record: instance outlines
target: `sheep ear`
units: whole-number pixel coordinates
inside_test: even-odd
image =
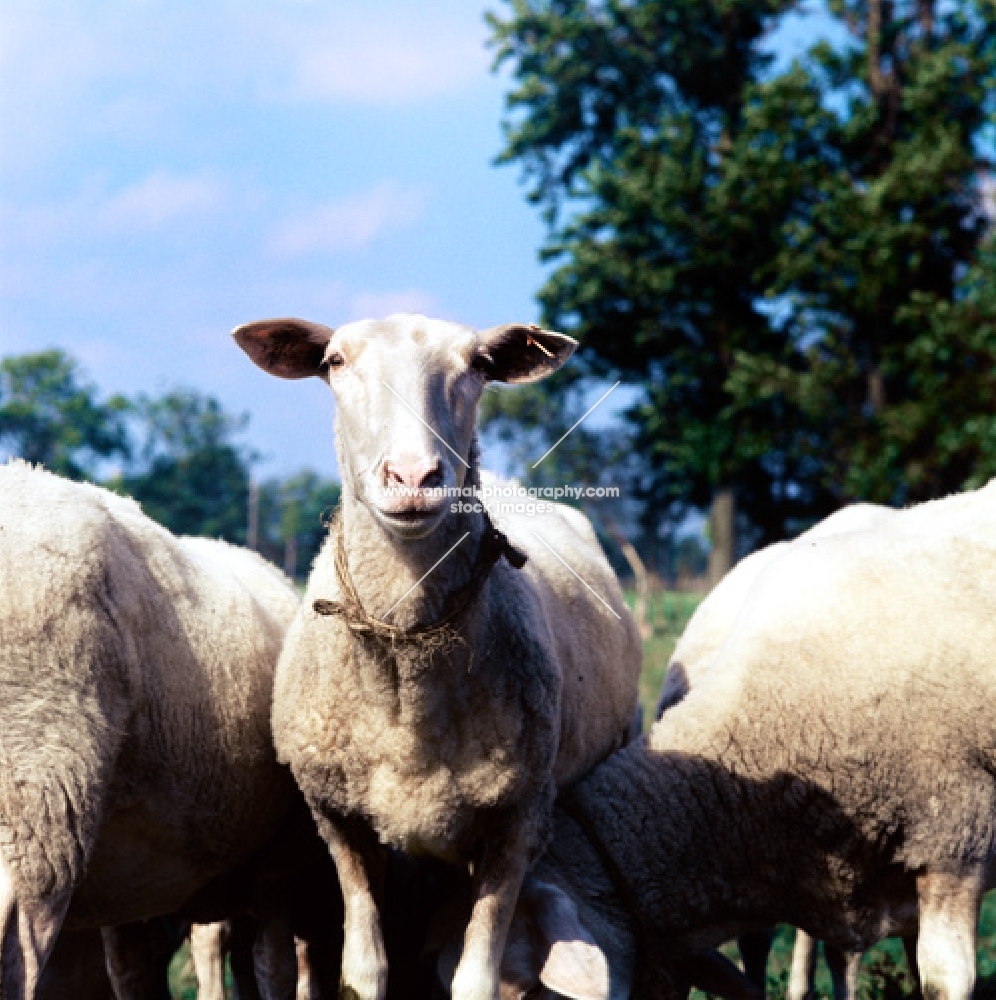
[[[296,379],[312,376],[323,376],[326,371],[324,362],[326,350],[334,331],[322,325],[292,318],[260,320],[240,326],[231,334],[239,345],[259,367],[271,374],[282,378]]]
[[[607,958],[581,920],[573,900],[556,886],[535,879],[529,889],[534,922],[541,939],[539,980],[546,988],[575,1000],[610,1000],[610,976]]]
[[[604,954],[593,941],[562,940],[554,942],[540,973],[540,980],[548,989],[574,1000],[610,1000],[608,965]]]
[[[570,358],[577,346],[577,341],[565,335],[545,330],[533,325],[508,324],[487,329],[479,334],[479,346],[474,366],[485,373],[492,380],[510,383],[525,383],[540,380],[558,369]]]

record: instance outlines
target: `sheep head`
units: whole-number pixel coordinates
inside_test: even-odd
[[[522,383],[535,381],[557,370],[572,355],[577,343],[570,337],[522,324],[507,324],[479,332],[467,326],[411,314],[397,314],[382,320],[353,322],[336,330],[297,319],[264,320],[236,328],[232,336],[256,364],[274,376],[293,379],[314,376],[324,379],[335,394],[338,414],[338,451],[342,476],[350,479],[351,493],[367,505],[382,526],[400,538],[417,539],[429,535],[452,508],[445,491],[473,484],[477,407],[487,382]]]

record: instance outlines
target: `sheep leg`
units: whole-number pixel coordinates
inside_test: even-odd
[[[171,1000],[168,972],[170,961],[187,934],[188,924],[171,917],[160,917],[119,926],[101,928],[102,948],[106,973],[116,1000]]]
[[[763,991],[766,986],[766,970],[768,957],[772,946],[774,935],[773,929],[768,931],[748,932],[740,935],[737,942],[742,961],[744,973],[750,982]]]
[[[917,943],[917,963],[919,967],[923,994],[926,1000],[969,1000],[974,987],[976,974],[976,939],[978,915],[983,883],[980,869],[965,875],[929,871],[917,879],[920,919]]]
[[[834,1000],[855,1000],[862,957],[861,951],[853,951],[847,952],[825,943],[824,945],[826,961],[830,972]]]
[[[169,956],[165,955],[161,931],[146,920],[125,925],[101,928],[106,969],[116,1000],[170,1000],[167,969],[173,950],[173,942],[169,942]]]
[[[308,928],[302,937],[295,939],[298,962],[298,1000],[328,1000],[336,996],[340,975],[341,947],[337,941],[341,926],[337,920],[334,934]]]
[[[256,919],[243,915],[237,915],[230,920],[231,934],[229,955],[232,973],[234,1000],[262,1000],[256,978],[254,955],[254,947],[256,935]]]
[[[801,929],[797,929],[792,955],[792,959],[786,995],[786,1000],[809,1000],[814,994],[814,984],[818,954],[818,942]]]
[[[485,844],[475,868],[475,900],[464,938],[463,950],[452,981],[451,1000],[498,1000],[500,965],[510,924],[528,864],[530,846],[522,824],[513,824],[506,837],[492,840]]]
[[[225,1000],[224,974],[225,970],[225,955],[229,942],[231,931],[230,925],[226,920],[203,924],[196,923],[191,926],[189,938],[191,958],[197,982],[198,1000]]]
[[[70,899],[70,890],[64,890],[42,899],[19,899],[11,871],[6,863],[0,857],[0,1000],[32,1000],[39,978],[60,930]]]
[[[295,1000],[297,993],[298,961],[294,938],[289,922],[283,916],[277,916],[260,923],[253,946],[254,966],[262,1000]]]
[[[296,1000],[318,1000],[320,995],[318,984],[313,976],[311,958],[307,941],[295,937],[295,949],[297,965],[297,989]]]
[[[47,961],[36,990],[36,996],[48,1000],[107,1000],[114,997],[106,969],[104,952],[99,927],[71,932],[61,931]]]
[[[355,818],[331,819],[317,812],[315,818],[320,832],[329,847],[336,866],[344,903],[344,934],[339,993],[340,1000],[386,1000],[388,967],[377,897],[382,895],[386,855],[369,826]]]

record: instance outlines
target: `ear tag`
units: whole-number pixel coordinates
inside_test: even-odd
[[[542,351],[546,356],[551,358],[554,357],[554,353],[549,350],[543,345],[535,340],[532,335],[527,333],[527,345],[535,347]]]

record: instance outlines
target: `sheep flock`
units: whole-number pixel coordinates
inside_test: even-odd
[[[481,330],[407,313],[333,328],[297,319],[262,320],[237,328],[234,341],[261,370],[283,379],[321,378],[334,394],[342,502],[303,594],[257,554],[220,541],[171,536],[130,500],[14,460],[0,467],[0,1000],[168,1000],[167,967],[186,940],[201,1000],[226,1000],[226,963],[237,1000],[680,1000],[694,988],[731,1000],[763,1000],[765,955],[776,923],[798,928],[788,1000],[811,997],[817,942],[823,942],[836,1000],[858,1000],[860,955],[885,937],[902,936],[918,993],[927,1000],[969,1000],[975,988],[979,909],[996,876],[996,484],[901,511],[859,504],[741,561],[700,605],[674,650],[650,731],[640,734],[641,637],[590,523],[577,509],[551,502],[532,514],[504,511],[480,462],[476,425],[479,400],[488,384],[527,384],[559,370],[576,346],[571,338],[522,323]],[[728,958],[730,940],[740,941],[743,965]]]

